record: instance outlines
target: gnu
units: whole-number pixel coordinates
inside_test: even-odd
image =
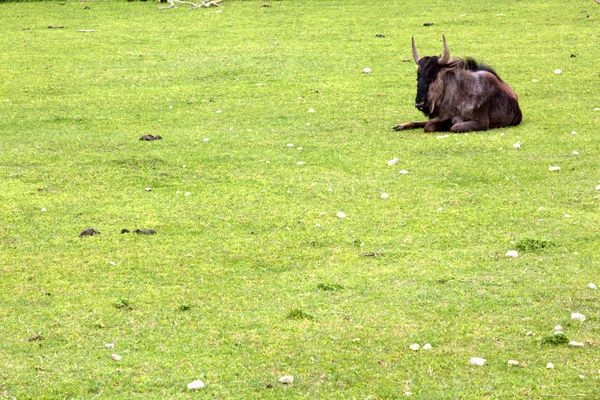
[[[395,130],[422,128],[427,132],[443,131],[460,132],[477,131],[517,125],[522,121],[522,115],[518,102],[518,96],[507,83],[503,81],[491,67],[478,63],[473,58],[451,59],[449,48],[443,35],[444,51],[442,57],[434,56],[420,57],[412,37],[412,52],[414,61],[418,64],[417,91],[415,106],[430,119],[425,122],[410,122],[394,126]]]

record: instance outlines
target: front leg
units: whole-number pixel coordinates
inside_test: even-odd
[[[424,128],[428,122],[408,122],[410,123],[400,124],[392,128],[396,131],[405,130],[411,129]]]
[[[424,131],[429,133],[439,131],[449,131],[452,126],[452,121],[450,120],[445,120],[437,118],[436,118],[427,122],[424,127]]]

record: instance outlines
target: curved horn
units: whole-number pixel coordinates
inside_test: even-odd
[[[414,37],[411,37],[412,43],[412,52],[414,61],[418,64],[420,57],[417,50],[414,40]]]
[[[438,61],[438,64],[441,65],[447,64],[450,59],[450,51],[446,42],[445,36],[443,35],[444,52],[442,58],[441,57]]]

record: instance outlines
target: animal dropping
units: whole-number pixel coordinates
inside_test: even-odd
[[[280,383],[285,384],[291,384],[295,381],[294,380],[293,376],[284,376],[279,379],[279,381]]]
[[[549,369],[554,369],[554,364],[550,362],[548,364],[547,362],[546,368]]]
[[[410,349],[414,351],[418,351],[420,349],[420,345],[416,343],[415,344],[411,344],[409,347]]]
[[[373,71],[369,68],[364,68],[362,71],[363,73],[368,74],[372,72]]]
[[[424,350],[430,350],[432,349],[432,345],[428,343],[426,344],[421,348]]]
[[[101,233],[93,228],[88,228],[80,233],[79,236],[80,237],[91,236],[100,234]]]
[[[589,283],[588,285],[588,289],[589,288],[593,290],[596,290],[597,288],[597,286],[593,283]]]
[[[338,218],[342,218],[342,219],[347,217],[347,215],[343,212],[339,211],[341,212],[336,213],[336,215]]]
[[[422,128],[426,132],[446,131],[457,132],[478,131],[517,125],[521,122],[522,116],[517,95],[507,83],[503,81],[493,69],[470,58],[461,59],[459,58],[451,59],[445,36],[443,36],[444,51],[442,57],[434,56],[420,57],[412,37],[412,49],[413,59],[418,66],[417,77],[417,95],[415,101],[415,107],[426,115],[430,121],[422,122],[410,122],[394,126],[395,131]]]
[[[387,165],[392,166],[392,165],[396,165],[398,163],[399,159],[398,158],[394,158],[391,160],[387,161]]]
[[[389,194],[385,193],[382,193],[380,197],[382,198],[380,199],[385,199],[389,198]]]
[[[519,362],[515,360],[508,360],[507,363],[510,366],[519,366]]]
[[[556,172],[561,170],[560,166],[550,166],[548,170],[552,172]]]

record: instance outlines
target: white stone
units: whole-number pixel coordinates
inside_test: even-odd
[[[432,349],[432,345],[428,343],[426,344],[421,348],[424,350],[430,350]]]
[[[561,325],[557,325],[553,328],[555,332],[562,332],[564,330],[562,326]]]
[[[583,380],[584,378],[585,380],[585,376],[580,374],[579,377],[579,378]]]
[[[548,364],[547,362],[546,368],[549,369],[554,369],[554,364],[550,362]]]
[[[535,79],[536,78],[532,79],[532,82],[537,83],[535,82],[539,82]]]
[[[565,213],[564,218],[569,218],[572,216],[570,214],[566,214]]]
[[[300,161],[296,163],[298,164],[296,165],[303,165],[306,163],[302,161]]]
[[[573,151],[572,154],[574,155],[578,155],[581,154],[577,151]]]
[[[303,147],[297,147],[297,150],[301,151],[302,149],[303,151]]]
[[[589,283],[588,286],[588,288],[595,290],[597,289],[597,286],[593,283]]]
[[[211,139],[207,138],[204,138],[203,141],[205,142],[207,142]]]
[[[371,69],[367,67],[368,68],[365,68],[361,71],[366,74],[373,72],[372,71]]]
[[[389,194],[385,193],[382,193],[380,197],[382,198],[380,199],[385,199],[389,198]]]
[[[204,382],[200,380],[195,380],[187,385],[187,388],[190,390],[196,390],[204,388],[205,386]]]
[[[572,135],[576,135],[578,133],[576,131],[572,131],[571,133]]]
[[[519,362],[515,360],[508,360],[507,363],[509,366],[518,366],[519,364]]]
[[[399,172],[400,175],[405,175],[409,174],[409,171],[405,170],[402,170],[400,171]]]
[[[582,342],[571,341],[568,345],[572,347],[584,347],[584,343]]]
[[[336,213],[336,216],[339,218],[345,218],[348,216],[345,213],[340,211],[341,212]]]
[[[222,110],[217,110],[214,112],[218,114],[222,113]]]
[[[398,158],[394,158],[391,160],[387,161],[387,163],[390,167],[392,165],[396,165],[398,163],[399,159]]]
[[[46,212],[48,210],[46,208],[42,208],[41,210],[42,212]]]
[[[562,73],[562,70],[558,69],[557,69],[553,72],[558,75]]]
[[[505,256],[507,257],[511,257],[515,258],[519,256],[518,252],[515,250],[511,250],[507,252],[506,252]]]
[[[291,384],[295,381],[294,380],[293,376],[284,376],[279,379],[279,381],[280,383],[285,384]]]
[[[550,166],[548,170],[551,171],[560,171],[561,168],[558,166]]]
[[[289,143],[285,146],[290,147],[294,147],[294,145],[295,144]]]
[[[116,262],[112,261],[110,261],[109,264],[112,265],[116,265]]]
[[[109,348],[110,349],[114,348],[114,343],[108,343],[104,345],[105,348]]]
[[[579,321],[582,322],[586,320],[586,316],[580,313],[571,313],[571,320]]]
[[[122,359],[122,357],[117,354],[112,354],[111,358],[113,359],[111,360],[117,361],[121,361]]]
[[[420,349],[420,345],[416,343],[415,344],[411,344],[409,347],[411,350],[416,351]]]
[[[308,111],[309,113],[313,113],[316,111],[312,108],[309,108]]]
[[[444,210],[443,207],[440,207],[436,210],[439,211],[443,211]]]
[[[514,144],[513,143],[513,147],[519,149],[521,148],[521,144],[522,143],[518,142]]]
[[[486,360],[482,358],[476,357],[474,357],[469,360],[469,364],[473,365],[482,366],[486,363]]]
[[[317,223],[314,225],[317,227],[321,227],[321,224]]]

